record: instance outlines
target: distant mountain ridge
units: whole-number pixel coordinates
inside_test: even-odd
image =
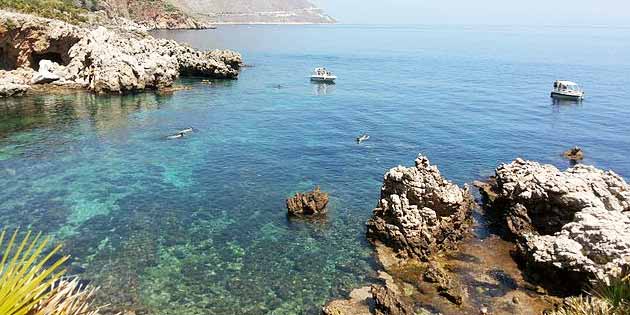
[[[263,24],[267,23],[282,24],[307,24],[336,23],[334,19],[326,14],[308,0],[74,0],[76,5],[92,11],[104,11],[112,17],[124,17],[153,29],[204,28],[214,24]]]
[[[308,0],[168,0],[169,2],[189,15],[205,22],[217,24],[230,23],[333,23],[337,22]]]

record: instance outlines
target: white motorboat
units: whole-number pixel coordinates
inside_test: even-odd
[[[311,76],[311,81],[318,82],[330,83],[334,83],[337,78],[338,77],[334,75],[328,70],[326,68],[320,67],[321,68],[316,68]]]
[[[551,93],[551,98],[561,99],[578,100],[582,100],[585,94],[581,87],[577,83],[569,81],[562,80],[558,80],[554,82],[553,89]]]

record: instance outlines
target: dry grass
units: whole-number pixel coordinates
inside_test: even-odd
[[[77,278],[72,280],[61,280],[51,288],[50,294],[35,307],[29,315],[48,315],[52,314],[59,315],[99,315],[99,308],[92,308],[91,305],[98,288],[88,288],[80,283]]]

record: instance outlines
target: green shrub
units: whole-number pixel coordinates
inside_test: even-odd
[[[630,275],[625,275],[625,276],[611,280],[609,284],[603,283],[599,283],[593,286],[592,291],[593,295],[609,303],[617,312],[617,314],[630,315]]]
[[[75,6],[72,0],[0,0],[0,8],[13,9],[20,12],[37,15],[43,17],[57,19],[71,23],[79,23],[87,21],[85,17],[86,10]]]

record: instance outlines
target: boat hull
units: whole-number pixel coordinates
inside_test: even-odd
[[[572,100],[581,100],[585,97],[584,96],[583,94],[578,95],[570,94],[566,94],[554,92],[551,92],[551,97],[555,99]]]
[[[315,77],[311,77],[311,81],[316,82],[334,83],[336,79],[337,78],[333,78]]]

